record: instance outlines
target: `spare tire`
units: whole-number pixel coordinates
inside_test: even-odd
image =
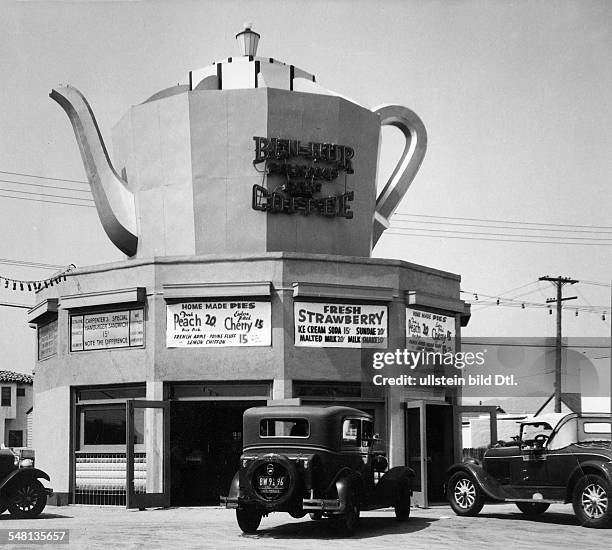
[[[294,463],[283,455],[277,454],[267,454],[253,461],[246,469],[247,492],[253,499],[269,508],[276,507],[286,504],[295,496],[299,481],[297,469]]]

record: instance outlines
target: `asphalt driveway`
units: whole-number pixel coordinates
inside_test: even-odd
[[[573,515],[571,506],[553,505],[547,513],[536,519],[527,518],[512,504],[486,506],[478,517],[466,518],[456,516],[448,506],[412,510],[410,521],[398,524],[391,510],[362,513],[360,529],[349,539],[342,538],[327,521],[317,522],[305,518],[297,520],[280,513],[264,518],[257,535],[243,535],[237,527],[234,512],[217,507],[151,509],[144,511],[128,511],[122,508],[85,506],[47,507],[39,519],[31,520],[16,520],[6,513],[0,516],[0,530],[69,530],[69,544],[43,544],[20,543],[3,546],[17,549],[50,547],[89,550],[114,548],[181,549],[245,549],[254,550],[290,548],[296,550],[321,548],[356,549],[387,549],[406,548],[412,550],[450,548],[484,549],[579,548],[610,548],[611,530],[594,530],[581,527]]]

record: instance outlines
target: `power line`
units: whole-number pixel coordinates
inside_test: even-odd
[[[448,222],[441,222],[425,220],[397,220],[393,220],[401,223],[424,224],[429,224],[447,226],[476,227],[485,228],[514,230],[514,228],[510,227],[495,225],[458,223]],[[522,227],[519,229],[530,231],[540,231],[574,233],[599,233],[612,234],[612,231],[591,230],[577,229],[562,229],[554,228],[548,229],[540,227]],[[422,228],[413,228],[417,230]]]
[[[581,284],[584,284],[596,286],[608,287],[608,288],[612,287],[612,284],[608,283],[599,282],[593,281],[589,281],[581,280]]]
[[[499,341],[498,337],[484,337],[480,340],[476,339],[471,340],[470,337],[462,337],[462,345],[491,345],[501,347],[519,347],[542,348],[554,348],[555,344],[526,343],[512,342],[503,342]],[[567,344],[563,344],[562,347],[568,349],[609,349],[609,346],[605,345],[589,345]],[[553,339],[550,337],[544,337],[545,339],[549,340]],[[508,337],[508,339],[514,339],[518,337]],[[576,337],[567,337],[571,339]],[[498,340],[496,341],[490,341],[492,340]]]
[[[503,239],[479,237],[470,237],[441,235],[434,235],[411,233],[390,229],[390,230],[385,231],[385,234],[410,236],[417,237],[425,237],[441,239],[479,240],[482,241],[507,242],[521,243],[542,244],[568,245],[591,246],[610,246],[612,243],[591,243],[575,242],[553,241],[526,240],[516,239]]]
[[[67,179],[65,178],[57,178],[30,174],[17,172],[3,171],[0,170],[0,174],[5,174],[12,175],[29,177],[38,179],[42,179],[55,181],[76,183],[85,184],[89,185],[87,181]]]
[[[528,283],[527,283],[506,291],[499,293],[493,296],[495,296],[500,297],[515,291],[526,287],[535,284],[539,284],[539,281],[532,281]],[[481,293],[470,291],[461,290],[461,292],[469,294],[481,294]],[[485,296],[487,295],[483,294],[481,295]]]
[[[482,307],[478,307],[477,310],[480,310],[489,307],[498,305],[502,305],[502,303],[513,302],[513,304],[520,305],[527,303],[516,299],[536,292],[540,292],[540,288],[535,289],[511,298],[507,298],[500,295],[496,297],[487,295],[480,293],[474,293],[475,296],[484,296],[485,298],[489,298],[492,300],[481,300],[477,299],[473,301],[471,300],[466,300],[467,302],[472,304],[476,304]]]
[[[487,219],[477,218],[458,217],[440,216],[430,215],[412,214],[396,212],[393,217],[415,217],[439,219],[452,220],[471,221],[484,222],[501,223],[525,225],[538,225],[556,227],[592,228],[593,229],[612,229],[612,226],[576,225],[578,224],[558,224],[539,222],[532,222],[508,220]]]
[[[458,234],[477,235],[508,236],[509,237],[524,237],[529,238],[533,237],[553,239],[562,239],[562,238],[574,240],[589,241],[593,241],[610,240],[610,244],[612,244],[612,240],[604,238],[586,237],[556,236],[520,234],[504,233],[479,232],[455,230],[451,231]],[[449,233],[451,230],[439,229],[415,228],[405,228],[394,226],[390,229],[414,231],[421,231],[441,233]],[[507,228],[513,230],[515,229]]]
[[[91,208],[95,208],[95,205],[76,203],[67,202],[63,201],[55,201],[25,197],[16,197],[16,196],[0,194],[0,197],[9,198],[18,200],[22,200],[38,202],[54,204],[67,205],[84,207]]]
[[[33,187],[40,187],[48,189],[53,189],[73,191],[76,192],[91,193],[90,189],[79,189],[71,187],[66,187],[49,185],[45,184],[36,184],[11,180],[0,179],[0,182],[6,183],[26,186]]]
[[[11,265],[29,267],[34,267],[53,270],[60,269],[64,268],[64,265],[60,265],[50,264],[39,262],[34,262],[22,260],[15,260],[0,258],[0,264],[4,264]]]
[[[90,202],[93,202],[93,200],[89,198],[78,197],[44,193],[40,193],[10,189],[0,187],[0,191],[15,193],[19,193],[25,195],[26,195],[57,198],[74,200],[78,200]]]

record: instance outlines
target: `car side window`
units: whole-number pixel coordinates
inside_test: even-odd
[[[353,446],[359,447],[361,444],[361,419],[345,419],[343,422],[342,432],[342,436],[343,444]]]
[[[561,426],[557,433],[552,438],[548,445],[548,450],[555,450],[562,449],[572,444],[577,443],[577,420],[572,419]]]
[[[362,446],[367,447],[371,446],[373,439],[373,423],[368,420],[362,420]]]

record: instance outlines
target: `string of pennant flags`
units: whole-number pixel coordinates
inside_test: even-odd
[[[525,300],[523,297],[537,292],[541,292],[542,288],[536,288],[511,297],[504,296],[514,291],[539,283],[534,281],[512,290],[496,295],[485,294],[480,292],[475,291],[461,290],[462,294],[472,295],[464,301],[471,303],[473,312],[494,306],[509,307],[514,307],[524,309],[543,309],[551,315],[553,314],[553,307],[549,304]],[[601,305],[574,305],[564,304],[562,309],[573,311],[575,316],[579,316],[579,313],[588,313],[600,315],[602,320],[605,321],[610,318],[611,310],[609,306]],[[581,281],[581,283],[590,285],[606,287],[612,287],[610,284],[601,282],[587,281]]]
[[[67,280],[67,274],[77,268],[74,264],[70,264],[69,266],[48,278],[36,280],[25,280],[12,278],[8,277],[0,276],[0,289],[31,292],[54,286],[55,284],[59,284]]]

